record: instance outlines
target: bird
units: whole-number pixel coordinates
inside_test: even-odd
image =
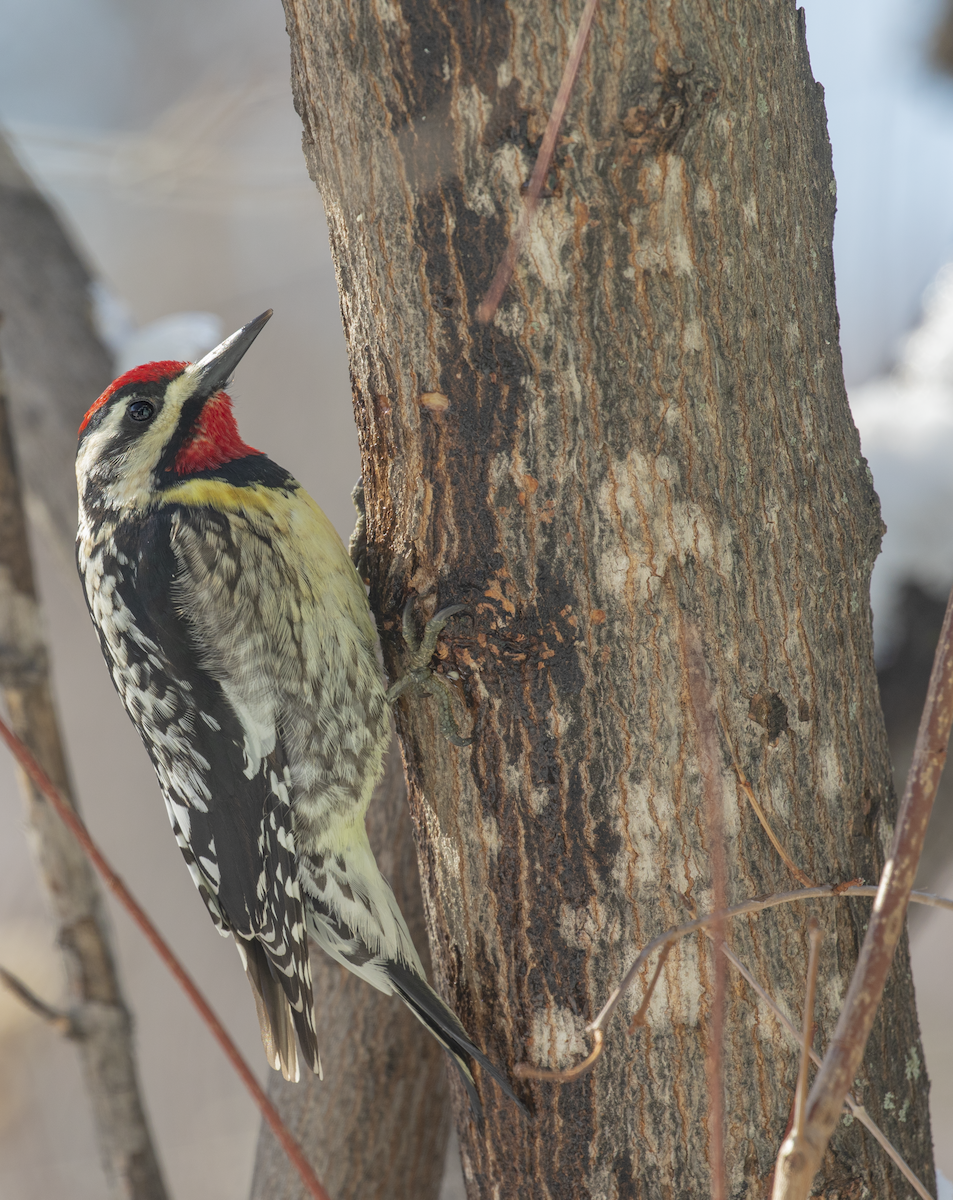
[[[525,1111],[506,1077],[474,1043],[455,1014],[430,987],[397,901],[377,865],[366,834],[365,815],[390,737],[388,695],[376,653],[375,627],[363,582],[330,521],[292,475],[241,439],[227,387],[239,363],[273,313],[270,309],[235,332],[197,363],[159,360],[121,374],[91,405],[79,429],[76,468],[79,508],[76,560],[88,607],[113,683],[152,760],[177,844],[217,930],[234,941],[252,990],[268,1062],[289,1080],[300,1079],[300,1063],[321,1076],[308,945],[311,938],[333,959],[385,994],[396,994],[446,1049],[459,1072],[477,1120],[483,1112],[471,1069],[473,1060]]]

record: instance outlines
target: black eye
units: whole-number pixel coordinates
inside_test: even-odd
[[[147,401],[141,400],[135,400],[128,405],[127,412],[128,416],[134,421],[139,423],[148,421],[152,418],[155,412],[154,405]]]

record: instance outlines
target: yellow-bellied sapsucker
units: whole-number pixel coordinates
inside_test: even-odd
[[[469,1066],[472,1057],[513,1097],[508,1081],[472,1043],[456,1016],[429,986],[398,905],[370,850],[364,820],[389,736],[385,690],[375,652],[375,633],[363,585],[331,523],[290,474],[241,440],[225,388],[234,369],[270,316],[270,310],[235,333],[199,363],[158,362],[134,369],[116,380],[91,407],[80,428],[77,461],[79,500],[78,569],[113,682],[152,759],[178,844],[216,927],[234,938],[254,994],[268,1061],[291,1080],[299,1077],[295,1035],[307,1065],[320,1074],[307,937],[311,936],[330,956],[386,994],[396,993],[453,1056],[477,1113],[481,1110]]]

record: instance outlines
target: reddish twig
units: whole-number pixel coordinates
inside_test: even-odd
[[[947,750],[953,718],[953,596],[951,592],[935,657],[913,757],[893,838],[861,950],[835,1031],[807,1101],[807,1123],[795,1154],[786,1142],[777,1159],[774,1200],[806,1200],[840,1113],[847,1092],[861,1065],[864,1051],[881,999],[886,979],[903,927],[907,908]]]
[[[255,1102],[261,1113],[297,1170],[308,1193],[316,1200],[331,1200],[302,1151],[214,1012],[162,936],[94,843],[79,816],[64,800],[34,756],[1,718],[0,734],[21,767],[53,807],[62,821],[76,838],[106,884],[142,931],[159,956],[179,983],[208,1026]]]
[[[492,320],[513,273],[518,256],[537,206],[544,182],[550,169],[558,135],[578,73],[598,1],[587,0],[585,5],[538,154],[516,230],[512,236],[488,290],[477,310],[477,320],[484,324]]]
[[[628,1031],[630,1035],[634,1033],[636,1029],[643,1025],[647,1024],[646,1014],[660,976],[672,948],[672,944],[664,946],[658,957],[655,971],[644,995],[642,1003],[629,1024]]]
[[[517,1064],[514,1069],[514,1075],[519,1078],[543,1080],[557,1082],[570,1082],[588,1072],[600,1056],[604,1047],[604,1036],[601,1030],[595,1030],[593,1034],[593,1049],[587,1057],[573,1067],[561,1070],[551,1070],[543,1068],[537,1068],[525,1063]]]

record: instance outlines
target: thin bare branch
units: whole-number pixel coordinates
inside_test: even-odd
[[[861,1102],[849,1092],[843,1105],[870,1134],[923,1200],[933,1200],[932,1196],[903,1158],[901,1154],[869,1115]],[[557,1072],[522,1064],[515,1066],[514,1074],[522,1078],[530,1078],[558,1083],[572,1082],[587,1073],[601,1057],[605,1043],[603,1029],[590,1027],[594,1041],[593,1049],[585,1059],[572,1067]],[[729,946],[722,944],[722,954],[747,982],[789,1035],[800,1044],[803,1040],[802,1034]],[[846,895],[859,896],[875,896],[878,889],[871,886],[853,886],[849,888],[829,888],[816,895],[806,897],[803,891],[766,899],[778,903],[807,898],[835,898]],[[637,1019],[643,1016],[663,965],[674,944],[672,940],[663,946],[656,969],[641,1006],[630,1026],[630,1032],[645,1021]],[[913,892],[910,900],[926,905],[953,911],[953,900],[921,892]],[[818,1067],[821,1063],[821,1056],[811,1048],[809,1052],[810,1060]],[[685,936],[699,926],[697,921],[683,928]],[[759,911],[744,905],[746,912]],[[814,894],[821,889],[809,889]]]
[[[599,0],[587,0],[585,5],[538,154],[518,224],[484,298],[477,310],[477,320],[485,324],[492,320],[514,271],[516,262],[538,204],[543,185],[550,168],[558,136],[578,73]]]
[[[953,718],[953,596],[951,592],[934,661],[913,758],[893,838],[857,964],[831,1041],[809,1096],[806,1128],[795,1150],[787,1140],[779,1153],[775,1179],[774,1200],[805,1200],[837,1122],[844,1099],[860,1067],[868,1037],[882,997],[885,981],[903,928],[907,905],[923,846],[926,831],[945,761]]]
[[[75,837],[107,885],[141,930],[180,985],[211,1031],[296,1168],[307,1191],[316,1200],[331,1200],[300,1148],[216,1015],[158,930],[94,843],[80,818],[61,796],[31,752],[1,718],[0,733],[19,765],[54,808],[59,817]]]
[[[933,1200],[932,1196],[877,1124],[870,1117],[865,1107],[849,1092],[845,1100],[845,1107],[850,1113],[871,1135],[923,1200]],[[745,965],[729,947],[725,946],[722,951],[727,959],[752,988],[784,1029],[798,1042],[802,1041],[801,1033],[771,997],[752,975]],[[822,1060],[820,1055],[811,1048],[809,1057],[813,1063],[819,1066]]]
[[[5,968],[0,965],[0,982],[30,1010],[51,1026],[68,1037],[80,1036],[69,1013],[52,1007],[47,1004],[21,980]]]
[[[520,1064],[513,1069],[518,1076],[557,1082],[564,1082],[578,1078],[590,1069],[602,1053],[602,1031],[627,990],[634,982],[640,970],[655,951],[662,950],[663,960],[678,941],[696,931],[710,928],[718,920],[728,920],[738,916],[758,913],[784,904],[815,899],[836,899],[844,897],[875,897],[879,890],[876,886],[852,885],[828,885],[800,889],[745,901],[718,914],[708,914],[660,934],[645,946],[596,1017],[585,1029],[595,1040],[593,1051],[581,1062],[572,1067],[557,1071]],[[915,891],[910,893],[909,901],[953,912],[953,900],[930,893]],[[631,1024],[630,1032],[643,1022],[642,1017],[661,970],[660,962],[649,986],[647,996]],[[724,952],[732,962],[730,951],[725,946]]]
[[[587,1057],[573,1067],[562,1070],[550,1070],[542,1068],[537,1068],[525,1063],[517,1064],[514,1069],[514,1075],[520,1078],[545,1080],[555,1082],[570,1082],[587,1073],[594,1065],[602,1053],[604,1045],[604,1036],[601,1030],[594,1030],[593,1035],[593,1049]]]
[[[911,891],[909,899],[911,903],[953,911],[953,899],[940,896],[936,894],[919,891]],[[852,895],[875,895],[879,889],[874,887],[860,886],[849,889]]]
[[[620,983],[613,991],[603,1008],[587,1029],[590,1033],[604,1026],[615,1010],[624,994],[634,981],[643,964],[657,949],[675,942],[699,929],[708,928],[718,920],[759,912],[788,903],[814,899],[826,899],[843,897],[878,896],[879,887],[853,884],[847,887],[840,885],[825,885],[801,889],[748,900],[726,910],[721,914],[707,914],[659,935],[644,947]],[[953,910],[953,900],[922,892],[911,892],[909,898],[913,902]]]
[[[739,762],[732,743],[727,733],[727,728],[724,721],[721,721],[722,730],[732,758],[732,764],[740,787],[779,856],[798,881],[804,886],[809,887],[813,885],[813,881],[794,863],[775,834],[759,801]]]

